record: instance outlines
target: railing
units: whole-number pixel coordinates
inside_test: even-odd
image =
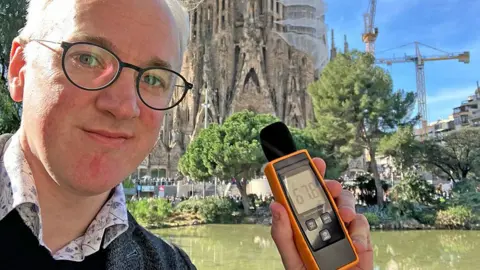
[[[158,185],[165,186],[169,186],[176,185],[176,181],[172,178],[153,178],[145,179],[139,178],[141,179],[135,178],[137,179],[132,179],[132,182],[135,184],[143,185],[160,186]]]

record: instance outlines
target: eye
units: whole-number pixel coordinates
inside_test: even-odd
[[[88,54],[84,53],[77,56],[80,63],[86,66],[92,67],[96,67],[100,65],[100,61],[92,54]]]
[[[159,78],[155,76],[151,75],[145,75],[143,78],[143,82],[146,83],[151,86],[157,87],[161,86],[162,87],[164,86],[163,81]]]

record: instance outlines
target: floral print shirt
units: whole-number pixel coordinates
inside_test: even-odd
[[[37,238],[40,244],[48,249],[43,241],[42,233],[41,210],[38,200],[35,184],[30,167],[25,159],[23,152],[20,145],[18,132],[10,138],[10,142],[4,150],[0,149],[0,221],[12,211],[16,210],[26,224]],[[84,235],[72,241],[57,252],[52,255],[54,259],[81,262],[88,256],[100,250],[103,241],[103,248],[105,248],[116,238],[128,229],[128,217],[126,203],[122,185],[121,184],[114,189],[113,194],[101,209],[93,221],[87,229]]]

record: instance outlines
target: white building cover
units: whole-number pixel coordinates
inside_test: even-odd
[[[282,31],[274,31],[279,35],[290,45],[301,51],[305,52],[313,57],[315,66],[319,71],[324,68],[328,61],[328,49],[326,35],[327,30],[325,24],[325,5],[323,0],[276,0],[284,6],[284,19],[274,22],[284,26]]]

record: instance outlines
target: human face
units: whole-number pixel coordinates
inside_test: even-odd
[[[23,102],[22,131],[25,143],[24,150],[31,153],[50,177],[61,187],[82,195],[94,195],[106,192],[118,184],[137,167],[154,146],[162,123],[163,112],[150,109],[137,97],[135,79],[137,75],[134,70],[126,69],[112,85],[100,91],[87,91],[79,89],[68,80],[62,70],[62,49],[58,46],[44,45],[33,42],[27,46],[34,46],[35,56],[26,58],[31,60],[19,68],[15,68],[15,56],[12,60],[14,83],[12,96],[20,97]],[[158,58],[177,68],[180,64],[179,43],[173,19],[164,0],[144,0],[140,1],[122,0],[63,0],[53,2],[49,10],[56,12],[54,18],[60,21],[46,39],[73,42],[83,41],[97,44],[108,48],[124,61],[142,67],[148,67]],[[67,11],[59,17],[60,10]]]

